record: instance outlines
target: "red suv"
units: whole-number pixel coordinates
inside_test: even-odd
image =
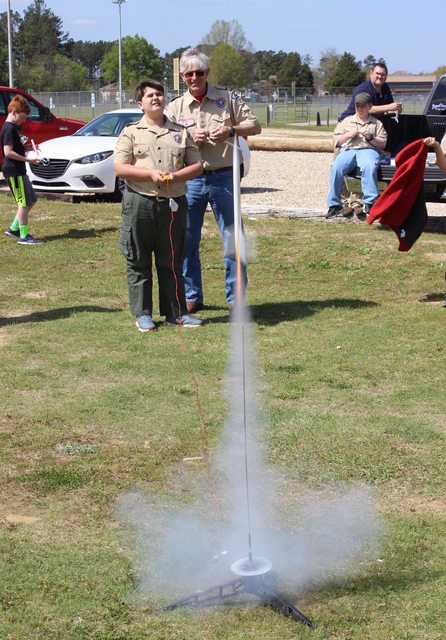
[[[26,149],[31,149],[31,139],[37,144],[50,139],[74,134],[78,130],[85,125],[85,122],[72,119],[62,118],[58,118],[51,113],[48,107],[45,107],[24,91],[19,89],[4,87],[0,87],[0,130],[3,125],[8,114],[7,109],[9,103],[14,96],[18,94],[24,97],[27,101],[31,109],[29,116],[22,126],[21,134],[27,138],[24,143]],[[2,161],[1,150],[0,152],[0,166]]]

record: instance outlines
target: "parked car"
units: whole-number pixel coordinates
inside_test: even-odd
[[[0,130],[3,125],[8,115],[7,111],[9,103],[16,94],[21,95],[26,99],[31,109],[31,113],[23,124],[21,132],[22,138],[25,145],[25,149],[30,150],[32,147],[31,139],[37,145],[47,140],[54,138],[73,134],[78,130],[85,125],[85,122],[67,118],[61,118],[57,117],[50,112],[49,108],[44,106],[26,92],[16,88],[0,87]],[[2,161],[1,150],[0,152],[0,166]]]
[[[36,191],[67,192],[75,193],[108,194],[115,200],[120,201],[126,182],[117,178],[114,171],[113,152],[120,133],[127,124],[141,120],[142,112],[139,108],[110,111],[96,118],[86,125],[72,136],[46,141],[39,146],[41,161],[38,165],[27,165],[28,174]],[[242,138],[240,142],[243,155],[243,173],[246,177],[249,170],[250,154],[246,140]]]

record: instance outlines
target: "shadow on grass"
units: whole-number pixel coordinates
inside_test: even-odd
[[[109,313],[120,312],[122,309],[112,309],[99,306],[89,305],[84,305],[82,306],[77,306],[50,310],[41,312],[36,312],[25,315],[6,318],[0,318],[0,327],[17,324],[19,324],[52,321],[71,317],[75,313],[89,312],[104,313]]]
[[[444,297],[445,297],[444,293],[440,293],[436,292],[437,293],[433,293],[427,294],[423,297],[419,299],[420,304],[421,303],[434,303],[443,301]]]
[[[341,309],[354,310],[379,306],[378,303],[365,300],[355,299],[336,299],[316,301],[289,301],[269,303],[265,303],[249,306],[249,311],[252,321],[260,325],[273,326],[291,320],[297,320],[309,317],[326,309]],[[206,319],[204,323],[209,324],[225,322],[229,322],[229,312],[226,307],[218,306],[206,305],[205,310],[226,310],[225,315]]]
[[[378,303],[367,301],[368,300],[335,298],[326,300],[314,301],[293,301],[270,303],[265,303],[251,306],[251,313],[253,320],[259,324],[271,326],[276,325],[284,321],[297,320],[309,317],[326,309],[333,309],[354,310],[379,306]]]
[[[118,232],[118,226],[110,226],[102,228],[98,229],[96,228],[84,229],[70,229],[64,233],[55,235],[46,236],[41,239],[45,242],[50,242],[65,239],[82,239],[89,238],[100,237],[107,233],[112,232]]]

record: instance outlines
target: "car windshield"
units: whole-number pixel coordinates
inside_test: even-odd
[[[96,118],[75,133],[74,136],[93,136],[118,137],[122,130],[127,124],[139,121],[142,116],[142,112],[140,111],[133,113],[116,113],[110,112],[102,115]]]

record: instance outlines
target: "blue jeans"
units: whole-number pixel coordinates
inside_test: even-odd
[[[234,222],[233,175],[232,169],[227,171],[205,173],[187,182],[188,190],[187,197],[188,205],[187,228],[187,252],[183,267],[183,273],[185,281],[186,301],[203,302],[203,296],[199,248],[204,217],[208,201],[211,206],[222,237],[224,246],[225,282],[225,291],[228,304],[234,303],[236,295],[237,271],[237,265],[233,255],[234,236],[233,232]],[[242,264],[242,287],[244,293],[247,283],[246,265]]]
[[[380,156],[379,152],[372,149],[348,149],[340,153],[335,159],[332,166],[330,176],[330,191],[327,200],[328,207],[342,205],[341,195],[344,184],[344,176],[354,170],[357,165],[361,169],[361,182],[363,194],[363,200],[364,204],[372,205],[378,199],[378,183],[377,174],[380,161]]]

